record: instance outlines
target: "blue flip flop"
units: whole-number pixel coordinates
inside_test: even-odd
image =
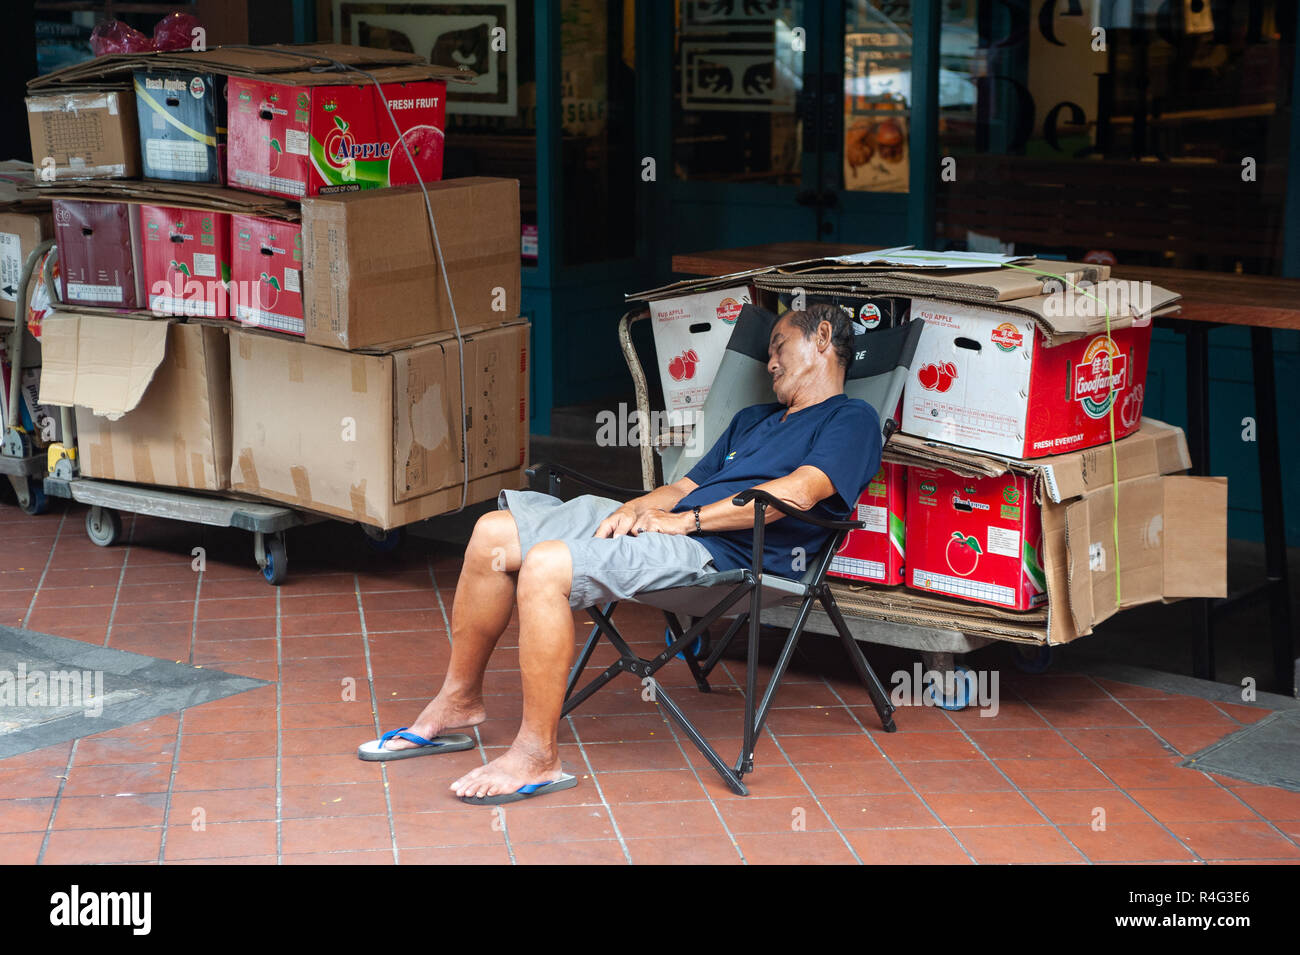
[[[514,792],[480,797],[457,797],[463,802],[474,805],[498,805],[520,801],[553,792],[575,788],[578,782],[574,775],[566,773],[560,779],[547,782],[528,784]]]
[[[358,758],[364,761],[390,761],[434,754],[454,752],[473,748],[475,744],[472,738],[464,734],[451,734],[438,736],[431,740],[426,739],[408,731],[408,727],[401,727],[385,733],[378,739],[363,743],[357,750]],[[418,744],[417,747],[398,750],[390,750],[385,748],[386,741],[395,737]]]

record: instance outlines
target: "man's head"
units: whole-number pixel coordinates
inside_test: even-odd
[[[782,316],[774,326],[770,337],[768,370],[773,376],[773,388],[780,403],[789,407],[810,400],[821,401],[829,389],[833,393],[841,392],[847,370],[852,358],[853,326],[847,315],[839,307],[819,303],[801,311],[791,311]]]

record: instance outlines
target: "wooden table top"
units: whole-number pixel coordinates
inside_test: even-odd
[[[1112,269],[1112,277],[1129,281],[1147,281],[1183,295],[1179,319],[1225,324],[1300,330],[1300,279],[1164,268],[1117,266]],[[806,242],[785,242],[673,255],[672,270],[677,273],[711,276],[721,275],[789,262],[885,248],[879,245]]]

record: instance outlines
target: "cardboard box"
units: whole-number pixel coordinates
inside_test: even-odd
[[[57,312],[45,318],[43,336],[44,363],[40,395],[43,403],[75,407],[80,471],[86,477],[213,491],[228,488],[231,457],[229,353],[224,328]]]
[[[1110,439],[1110,411],[1113,401],[1116,438],[1134,433],[1140,423],[1151,328],[1117,328],[1109,335],[1078,336],[1049,348],[1034,321],[1014,318],[1003,311],[931,300],[913,299],[914,316],[927,322],[905,386],[903,432],[1012,458],[1033,458],[1087,448]]]
[[[129,89],[107,89],[40,92],[26,98],[36,177],[38,181],[77,179],[138,177],[141,171],[139,138],[135,106]]]
[[[177,181],[223,183],[226,133],[225,77],[209,73],[174,71],[136,71],[133,76],[144,177]]]
[[[72,305],[90,305],[131,309],[144,308],[146,301],[139,261],[139,219],[131,207],[123,203],[62,200],[53,202],[56,237],[63,280],[62,299]]]
[[[733,287],[649,302],[656,355],[666,408],[670,412],[702,407],[722,359],[730,336],[743,306],[754,302],[753,290],[745,284]]]
[[[387,529],[457,509],[461,503],[464,464],[461,421],[467,425],[469,477],[467,505],[491,498],[501,489],[521,487],[528,438],[527,377],[528,323],[517,321],[464,334],[465,410],[462,414],[458,340],[449,336],[382,355],[356,354],[250,331],[232,331],[230,343],[234,446],[232,488],[314,511]]]
[[[304,334],[303,257],[303,237],[301,224],[249,216],[235,215],[231,217],[232,243],[233,314],[242,325],[266,328],[300,336]]]
[[[232,277],[231,260],[230,217],[226,214],[159,206],[142,205],[137,207],[140,220],[141,263],[149,310],[160,315],[229,318],[228,288]]]
[[[305,261],[306,337],[309,342],[344,349],[381,348],[454,329],[421,191],[419,187],[323,196],[302,203]],[[518,180],[469,177],[427,185],[460,327],[498,323],[520,311],[519,218]]]
[[[0,216],[0,318],[14,318],[19,310],[16,302],[18,288],[26,258],[39,243],[53,236],[53,221],[51,213],[24,213],[2,212]]]
[[[1226,596],[1227,479],[1179,475],[1191,465],[1182,430],[1152,419],[1143,419],[1137,433],[1116,442],[1113,456],[1110,443],[1074,453],[1031,460],[1010,461],[897,433],[883,452],[886,459],[910,467],[933,462],[968,477],[1026,476],[1032,480],[1042,519],[1041,555],[1048,602],[1031,611],[1002,610],[911,591],[874,592],[858,591],[840,601],[855,613],[1032,643],[1062,644],[1087,634],[1120,609],[1160,600]],[[1119,550],[1114,547],[1113,499],[1119,492]],[[1117,557],[1120,588],[1116,595]],[[909,534],[909,550],[917,544]]]
[[[906,581],[909,587],[1016,610],[1028,610],[1046,601],[1047,593],[1040,557],[1042,526],[1030,476],[1009,474],[994,478],[963,477],[946,470],[911,468],[907,498],[907,536],[911,546]]]
[[[371,83],[302,87],[289,78],[263,79],[229,78],[228,182],[234,186],[295,198],[436,181],[441,178],[446,108],[446,83],[440,79],[382,83],[383,70],[378,70],[383,98]]]
[[[868,522],[867,529],[851,531],[830,563],[829,574],[840,578],[867,581],[887,585],[895,585],[904,583],[906,548],[906,514],[908,474],[904,466],[885,462],[860,496],[853,519]]]

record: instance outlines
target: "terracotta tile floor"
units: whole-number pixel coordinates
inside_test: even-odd
[[[579,788],[498,811],[463,806],[444,789],[452,778],[504,750],[520,714],[516,627],[507,630],[486,682],[489,712],[477,750],[379,765],[355,759],[357,743],[410,720],[435,688],[449,654],[448,620],[458,569],[455,548],[416,540],[390,556],[371,556],[351,529],[326,524],[291,536],[289,581],[273,590],[252,570],[248,536],[128,517],[129,543],[102,550],[86,540],[80,507],[34,518],[0,507],[0,620],[9,624],[273,681],[262,688],[116,730],[0,761],[0,862],[7,863],[682,863],[1035,863],[1300,861],[1300,795],[1179,768],[1181,757],[1267,714],[1262,708],[1219,704],[1076,674],[1028,676],[1002,669],[999,714],[908,707],[897,713],[898,734],[882,734],[864,692],[852,679],[807,668],[790,673],[760,744],[750,798],[732,796],[697,752],[625,675],[593,699],[562,726],[563,759],[581,777]],[[682,691],[676,696],[730,759],[738,748],[743,664],[726,659],[715,673],[713,695]],[[629,605],[616,616],[628,638],[654,648],[663,632],[653,613]],[[684,667],[663,671],[666,686],[684,685]],[[206,569],[191,569],[193,546],[207,548]],[[613,657],[602,649],[592,669]]]

